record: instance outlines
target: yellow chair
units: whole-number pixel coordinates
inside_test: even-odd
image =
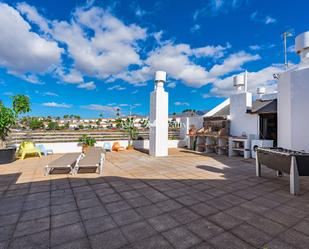
[[[25,141],[21,143],[19,148],[17,152],[17,156],[22,160],[24,159],[26,155],[31,154],[35,154],[39,155],[40,158],[41,156],[41,152],[39,148],[35,147],[34,143],[33,142]]]

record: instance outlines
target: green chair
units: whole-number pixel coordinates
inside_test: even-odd
[[[18,157],[22,160],[24,159],[26,155],[30,155],[37,154],[40,158],[41,156],[41,152],[39,148],[35,147],[34,143],[29,141],[25,141],[21,143],[19,148],[17,152],[17,157]]]

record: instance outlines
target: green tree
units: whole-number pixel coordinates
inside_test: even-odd
[[[49,130],[58,130],[59,128],[59,126],[57,122],[51,121],[47,124],[49,125],[47,126]]]
[[[123,128],[123,120],[121,118],[117,118],[115,121],[116,125],[116,128],[120,129]]]
[[[37,118],[31,118],[29,122],[29,125],[28,125],[30,129],[34,130],[41,129],[44,127],[43,121]]]
[[[0,103],[0,148],[2,148],[6,146],[5,141],[11,129],[17,122],[18,116],[19,114],[28,112],[31,110],[30,105],[29,97],[22,95],[17,95],[12,97],[12,108],[5,107],[1,100]]]
[[[30,101],[28,96],[22,95],[16,95],[12,97],[13,101],[12,103],[14,112],[18,115],[18,114],[30,112],[31,110],[30,105]]]

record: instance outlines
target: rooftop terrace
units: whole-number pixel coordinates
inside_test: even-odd
[[[55,174],[43,177],[43,166],[61,155],[51,155],[41,159],[32,158],[0,166],[0,248],[72,248],[76,249],[99,248],[181,248],[218,248],[269,248],[308,248],[309,242],[309,178],[301,178],[301,195],[296,197],[289,194],[289,177],[276,178],[274,171],[263,169],[263,178],[255,177],[254,160],[245,161],[240,158],[230,158],[216,155],[206,156],[180,149],[170,150],[170,156],[165,158],[152,158],[145,154],[135,151],[128,151],[117,153],[108,153],[103,177],[93,173],[86,173],[73,176],[62,174]]]

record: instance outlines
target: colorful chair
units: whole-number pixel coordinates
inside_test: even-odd
[[[32,154],[36,154],[40,156],[38,157],[41,157],[41,153],[40,149],[36,148],[33,142],[25,141],[21,143],[19,148],[17,152],[17,157],[18,157],[22,160],[24,159],[26,155]]]
[[[49,154],[53,154],[53,150],[51,149],[46,149],[44,145],[42,144],[38,144],[40,145],[36,145],[36,149],[37,147],[41,152],[41,153],[45,155],[43,156],[47,156]]]
[[[103,145],[103,149],[106,151],[111,151],[112,149],[111,143],[107,142],[106,141]]]
[[[112,151],[116,151],[117,152],[126,150],[124,149],[126,148],[122,146],[118,143],[120,142],[114,142],[112,147]]]

